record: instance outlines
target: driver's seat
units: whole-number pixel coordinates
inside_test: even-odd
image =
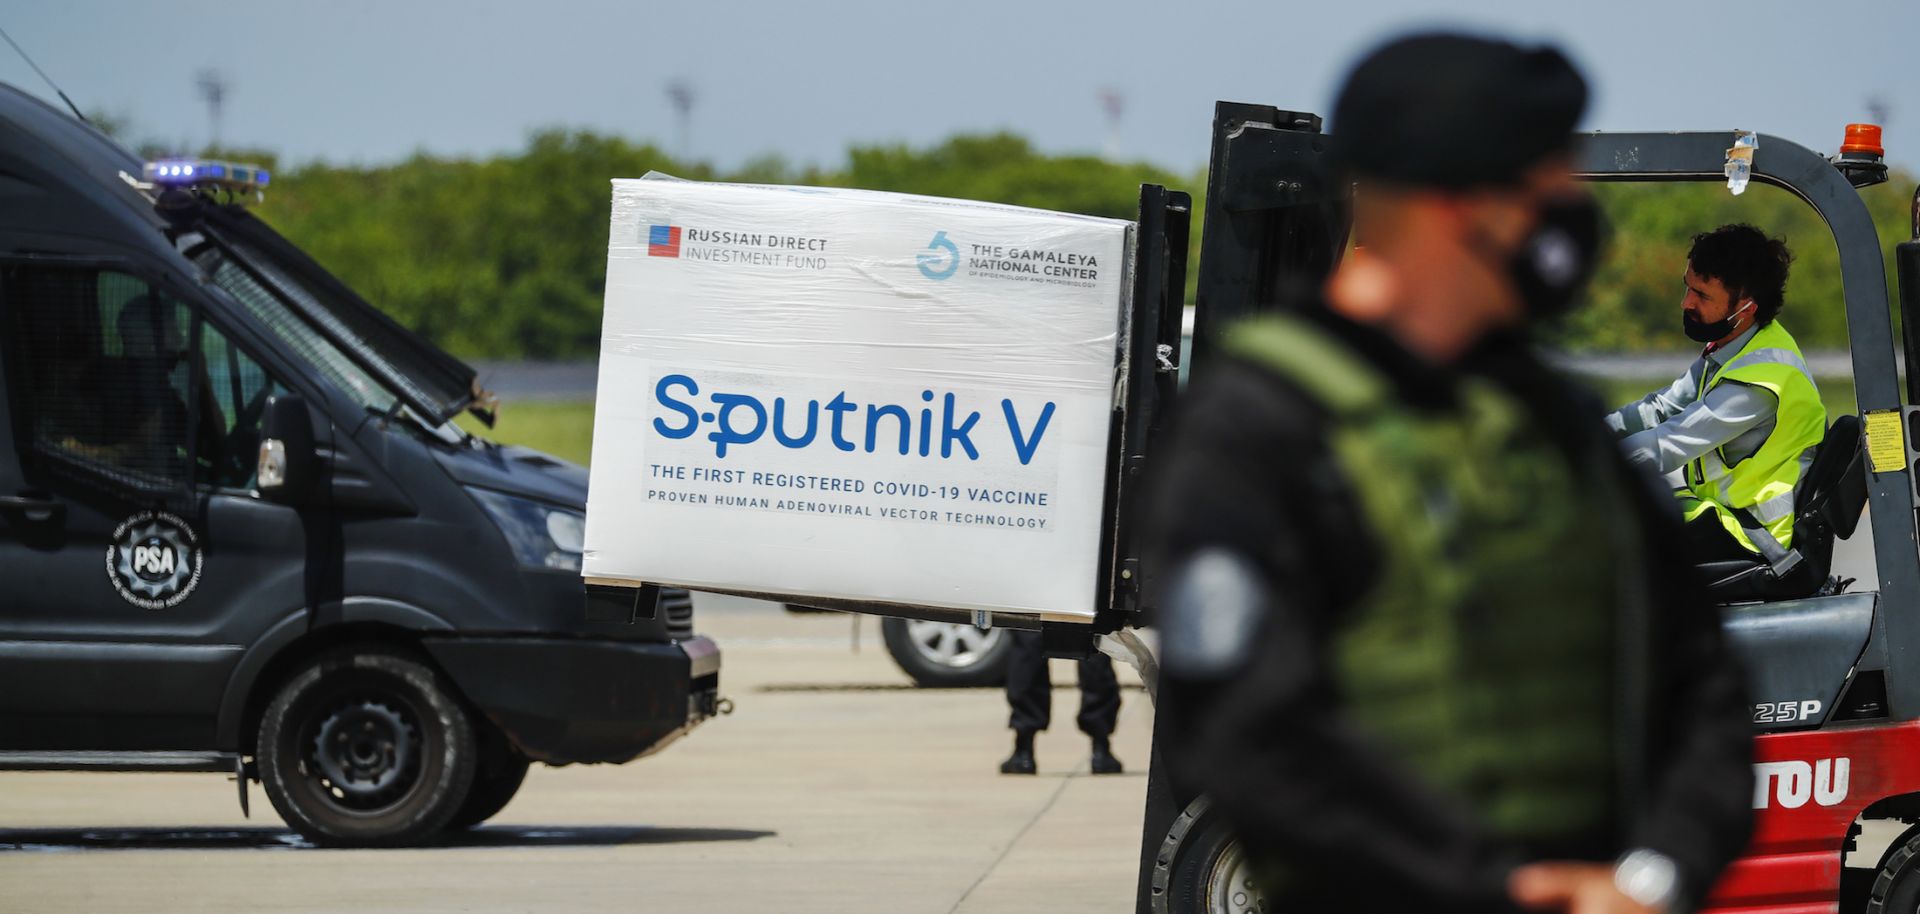
[[[1836,419],[1826,433],[1797,496],[1790,562],[1795,554],[1799,560],[1782,572],[1757,554],[1752,560],[1715,561],[1696,566],[1708,584],[1710,596],[1719,604],[1774,601],[1808,597],[1817,594],[1828,581],[1834,538],[1847,539],[1855,530],[1867,498],[1864,451],[1861,446],[1861,419],[1849,413]]]

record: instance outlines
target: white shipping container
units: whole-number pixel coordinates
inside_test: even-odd
[[[615,180],[583,574],[598,582],[663,583],[698,589],[1080,617],[1093,615],[1130,222],[995,205],[883,193],[645,180]]]

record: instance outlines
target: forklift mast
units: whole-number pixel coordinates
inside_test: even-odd
[[[1293,291],[1318,285],[1329,275],[1345,247],[1349,225],[1347,189],[1333,185],[1320,161],[1327,143],[1319,116],[1262,105],[1224,102],[1216,103],[1194,316],[1189,378],[1208,370],[1221,332],[1239,320],[1294,300]],[[1197,797],[1176,790],[1161,759],[1164,715],[1156,713],[1149,766],[1136,897],[1136,914],[1153,914],[1167,905],[1165,843],[1184,811]],[[1150,594],[1157,569],[1147,564],[1134,576],[1141,591]],[[1138,618],[1151,623],[1153,607],[1141,603]],[[1143,196],[1143,235],[1148,210]],[[1171,355],[1178,359],[1177,335]],[[1164,402],[1154,415],[1164,416]]]
[[[1297,292],[1318,286],[1331,272],[1345,248],[1349,228],[1348,189],[1334,182],[1321,162],[1328,143],[1319,116],[1262,105],[1218,102],[1214,119],[1201,253],[1195,301],[1192,371],[1207,371],[1221,331],[1239,320],[1295,299]]]

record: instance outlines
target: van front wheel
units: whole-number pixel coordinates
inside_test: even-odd
[[[477,768],[475,737],[467,716],[433,669],[414,659],[387,650],[339,650],[320,657],[289,679],[279,690],[263,716],[258,741],[258,762],[262,783],[276,811],[297,832],[317,844],[340,846],[397,846],[417,843],[446,827],[468,798]]]
[[[497,731],[484,733],[481,740],[481,761],[477,769],[467,798],[446,826],[449,831],[458,831],[472,828],[500,813],[512,799],[523,783],[530,766],[529,760],[514,751]]]

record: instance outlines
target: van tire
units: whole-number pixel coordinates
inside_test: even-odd
[[[475,827],[496,815],[508,805],[524,782],[531,763],[505,743],[504,737],[495,732],[482,737],[483,756],[466,799],[446,826],[447,831],[461,831]]]
[[[881,620],[882,637],[888,653],[918,686],[930,688],[958,688],[999,686],[1004,683],[1013,641],[1007,629],[979,629],[967,624],[922,621],[887,616]]]
[[[415,845],[444,829],[468,798],[479,764],[473,726],[436,670],[415,659],[382,648],[338,649],[316,659],[293,675],[279,689],[263,715],[259,733],[257,762],[263,787],[276,811],[298,833],[318,845],[371,847]]]

